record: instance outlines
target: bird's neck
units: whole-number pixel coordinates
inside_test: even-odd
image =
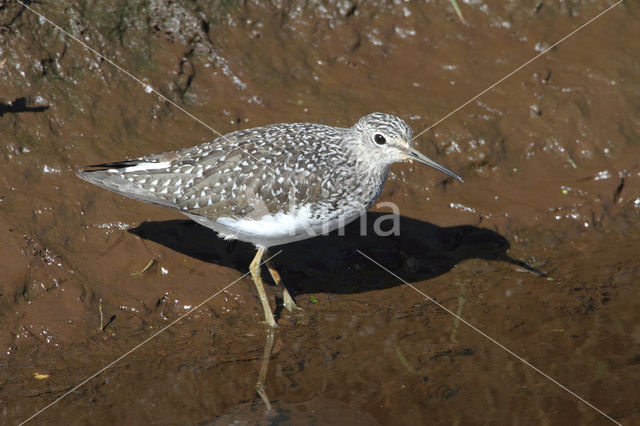
[[[369,161],[360,159],[357,160],[355,169],[360,187],[366,188],[365,192],[368,193],[369,202],[367,204],[367,209],[373,205],[381,193],[389,171],[390,165],[373,164]]]
[[[380,180],[384,181],[388,173],[391,163],[387,163],[382,159],[378,157],[378,153],[359,148],[354,148],[354,152],[349,153],[350,158],[355,159],[355,169],[358,176],[365,181],[371,180]]]
[[[358,140],[347,140],[346,146],[348,159],[353,162],[352,170],[354,171],[357,178],[354,182],[358,182],[358,186],[362,188],[367,188],[368,195],[371,197],[371,203],[375,202],[381,191],[387,176],[392,162],[385,161],[385,158],[380,158],[380,151],[370,148],[374,148],[362,143]],[[359,135],[355,134],[355,138]]]

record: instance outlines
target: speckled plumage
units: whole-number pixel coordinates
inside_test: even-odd
[[[375,142],[361,140],[362,133],[380,132],[388,138],[397,136],[408,142],[413,132],[404,121],[392,115],[376,113],[364,117],[350,129],[307,123],[277,124],[234,132],[198,146],[165,153],[150,155],[118,163],[109,163],[80,171],[78,176],[90,182],[130,197],[179,210],[198,222],[215,230],[227,238],[235,238],[265,247],[297,240],[346,224],[360,215],[374,203],[382,188],[388,169],[394,158],[376,157],[367,152],[376,148]],[[259,234],[261,226],[256,222],[256,233],[247,232],[253,228],[233,229],[238,220],[252,221],[297,214],[307,223],[291,223],[285,235]],[[273,224],[273,220],[267,220],[266,224]]]
[[[366,211],[381,193],[390,165],[395,162],[409,160],[422,162],[461,180],[458,176],[411,148],[412,131],[404,121],[394,115],[375,113],[365,116],[349,129],[309,123],[277,124],[234,132],[194,147],[142,157],[121,162],[96,165],[78,172],[79,177],[94,184],[138,200],[177,209],[197,222],[218,232],[222,237],[250,242],[260,249],[311,237],[347,224]],[[265,305],[265,314],[270,325],[269,316]],[[260,258],[265,250],[259,250]],[[264,306],[265,297],[261,294]]]

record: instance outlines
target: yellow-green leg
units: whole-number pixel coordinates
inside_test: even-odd
[[[265,263],[272,277],[278,288],[282,291],[283,295],[283,304],[286,309],[291,312],[295,309],[302,310],[296,304],[284,285],[280,276],[280,275],[272,263],[271,260],[267,260]]]
[[[263,257],[268,249],[265,248],[259,248],[253,260],[250,265],[250,272],[258,292],[263,308],[265,316],[265,321],[267,325],[273,328],[277,328],[277,327],[264,287],[261,277],[261,272],[260,267]]]

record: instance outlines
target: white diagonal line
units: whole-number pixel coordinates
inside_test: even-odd
[[[451,315],[468,326],[481,335],[517,359],[566,391],[614,423],[621,426],[622,425],[604,412],[572,391],[568,388],[511,350],[490,336],[474,325],[452,311],[408,282],[373,259],[359,250],[355,250],[388,273],[396,278]]]
[[[455,317],[527,365],[577,398],[616,424],[620,424],[605,413],[582,398],[501,344],[473,325],[451,311],[368,256],[358,250],[358,252],[441,308]],[[51,21],[20,0],[15,0],[20,4],[104,60],[112,65],[143,86],[146,90],[150,90],[160,98],[172,105],[219,136],[226,139],[226,137],[197,117],[163,95],[151,86],[133,75],[121,67]],[[247,275],[247,272],[222,289],[133,348],[75,387],[21,423],[24,424],[68,395],[161,333],[177,322],[181,320]],[[624,1],[620,0],[551,46],[475,96],[417,135],[414,139],[418,137],[452,115],[490,90],[573,35]],[[240,148],[244,152],[258,162],[262,162],[249,153]],[[267,259],[269,260],[281,253],[281,251]],[[271,167],[265,164],[265,166],[273,171]]]
[[[81,382],[46,406],[41,409],[28,418],[21,422],[19,426],[25,424],[85,384],[129,355],[136,350],[163,332],[195,311],[246,276],[251,272],[249,271],[239,277],[182,315],[128,351],[98,371]],[[280,254],[282,249],[275,254],[262,262],[259,266],[260,267],[264,264]]]
[[[563,42],[602,16],[624,1],[620,0],[614,4],[576,29],[537,55],[520,66],[473,97],[450,112],[442,118],[422,131],[411,139],[414,140],[466,106],[510,77],[519,71]]]

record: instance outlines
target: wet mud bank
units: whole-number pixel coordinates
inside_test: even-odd
[[[396,203],[400,213],[399,236],[361,235],[359,222],[348,226],[344,236],[331,235],[284,246],[275,260],[303,313],[293,315],[281,309],[265,383],[274,410],[267,411],[255,391],[264,351],[263,314],[253,285],[247,276],[36,417],[38,423],[179,423],[414,424],[611,424],[601,415],[369,260],[365,254],[623,424],[639,424],[640,342],[640,135],[639,6],[626,1],[418,138],[418,149],[465,177],[462,185],[417,164],[394,165],[380,200]],[[14,425],[35,413],[248,271],[252,246],[223,242],[211,232],[166,209],[142,204],[88,185],[74,176],[79,166],[188,147],[215,138],[215,134],[16,2],[0,2],[0,233],[0,420]],[[341,2],[316,6],[301,2],[250,2],[62,1],[29,5],[221,133],[276,122],[316,122],[348,127],[367,112],[384,111],[403,117],[417,134],[608,7],[604,2],[459,2],[466,24],[462,23],[449,2]],[[380,205],[367,215],[367,228],[390,209]],[[267,290],[273,301],[278,293],[274,285]]]

